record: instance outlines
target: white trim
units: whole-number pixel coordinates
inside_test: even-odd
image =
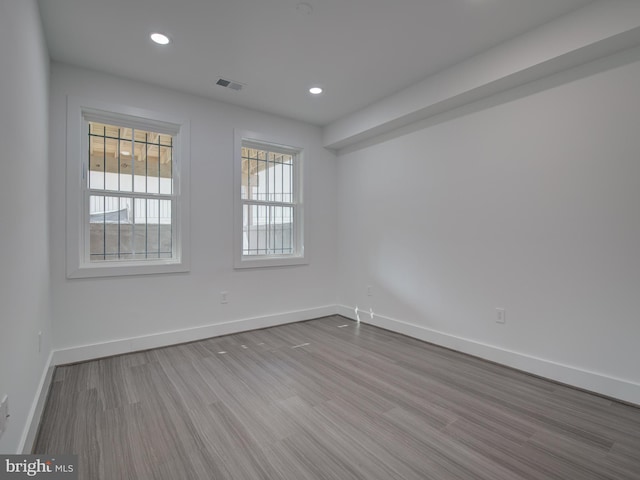
[[[59,365],[84,361],[102,357],[127,353],[210,338],[225,335],[313,319],[337,314],[335,304],[307,309],[230,321],[219,323],[129,338],[56,350],[53,355],[53,365]]]
[[[297,146],[299,139],[291,139],[238,129],[234,129],[233,180],[234,199],[233,203],[234,223],[234,268],[238,269],[262,267],[273,267],[299,265],[305,265],[309,263],[307,239],[307,214],[305,207],[305,187],[308,176],[306,165],[308,161],[306,155],[309,150],[305,145]],[[294,214],[295,238],[297,251],[295,255],[270,255],[247,258],[242,255],[243,229],[243,203],[241,197],[241,152],[243,141],[254,142],[257,148],[263,148],[267,146],[283,153],[296,153],[296,177],[295,182],[296,196]]]
[[[51,351],[42,374],[35,396],[28,414],[24,430],[18,445],[17,454],[30,454],[32,450],[35,441],[43,411],[53,377],[54,367],[53,363],[54,352]]]
[[[98,102],[68,95],[67,100],[66,189],[66,270],[68,278],[78,278],[184,272],[190,271],[190,197],[189,193],[190,175],[190,123],[187,119],[176,118],[170,115],[129,106]],[[113,262],[101,264],[87,262],[84,257],[88,242],[84,231],[85,217],[83,199],[86,193],[84,187],[84,153],[88,148],[86,136],[86,119],[109,121],[136,128],[154,128],[163,133],[176,134],[176,174],[174,178],[174,193],[180,199],[177,203],[175,227],[175,247],[176,258],[168,260]]]
[[[313,319],[338,314],[356,321],[354,308],[342,305],[329,305],[308,309],[250,318],[142,336],[51,351],[31,407],[17,453],[29,453],[34,442],[46,399],[53,377],[54,366],[182,343]],[[543,377],[634,404],[640,405],[640,384],[504,349],[376,314],[372,320],[368,311],[362,311],[360,316],[361,322],[383,328],[421,340],[492,361]]]
[[[370,324],[414,338],[475,356],[526,372],[596,393],[604,395],[640,406],[640,384],[624,379],[618,378],[572,366],[559,363],[461,337],[438,331],[411,323],[380,315],[376,313],[371,317],[368,311],[362,311],[359,316],[362,323]],[[342,305],[337,305],[337,313],[356,321],[355,308]]]

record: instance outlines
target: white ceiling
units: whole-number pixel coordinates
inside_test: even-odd
[[[320,125],[325,125],[423,79],[427,76],[593,1],[591,0],[98,0],[40,0],[42,19],[52,59],[140,80]],[[162,31],[174,40],[167,48],[158,46],[149,41],[149,33]],[[239,93],[214,84],[220,76],[247,84]],[[308,94],[308,87],[320,84],[326,92],[316,98]],[[297,5],[302,2],[312,5],[312,14],[304,13]]]

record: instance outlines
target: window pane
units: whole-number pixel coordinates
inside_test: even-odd
[[[282,202],[293,203],[293,164],[290,162],[282,165]]]
[[[148,145],[146,142],[146,132],[134,130],[135,141],[134,154],[134,192],[146,193],[147,177],[146,179],[147,167],[147,149]]]
[[[268,189],[266,169],[267,169],[267,158],[268,152],[252,148],[242,147],[241,172],[241,183],[242,199],[267,200]]]
[[[104,174],[106,150],[106,146],[105,125],[94,125],[90,123],[89,146],[89,187],[93,189],[105,189],[105,179]]]
[[[160,237],[159,240],[159,258],[171,258],[173,249],[173,233],[172,210],[172,202],[169,200],[159,200],[159,224],[158,228]]]
[[[172,258],[173,243],[172,208],[172,200],[146,199],[90,195],[90,261],[141,260],[151,258]]]
[[[106,151],[104,156],[102,172],[105,178],[104,181],[104,188],[107,190],[113,190],[117,191],[119,189],[118,182],[118,171],[119,163],[118,159],[119,143],[118,139],[114,138],[106,138],[105,143]]]
[[[270,231],[268,236],[270,252],[276,254],[290,254],[294,253],[293,230],[293,207],[270,207],[270,221],[269,225]]]
[[[131,251],[131,207],[133,203],[131,198],[123,198],[106,196],[90,195],[90,222],[89,226],[90,240],[90,261],[102,261],[117,260]]]
[[[173,193],[173,161],[172,157],[173,151],[171,145],[160,147],[160,193],[169,195]],[[169,141],[171,144],[171,137],[169,137]],[[166,136],[160,136],[163,142],[162,138]]]
[[[153,132],[127,128],[93,122],[89,122],[89,185],[91,189],[160,194],[171,195],[173,191],[173,136]]]
[[[295,250],[293,217],[293,207],[254,205],[244,205],[243,212],[243,255],[264,255],[293,254]]]
[[[160,178],[159,174],[160,168],[160,164],[159,149],[158,145],[148,144],[146,150],[146,156],[147,160],[146,167],[146,191],[149,193],[160,193],[160,183],[159,185]]]
[[[277,167],[274,160],[275,154],[270,151],[268,166],[265,173],[266,174],[267,188],[267,200],[272,202],[277,200],[275,198],[276,188],[276,169]]]
[[[104,260],[105,258],[104,224],[106,220],[104,211],[105,197],[101,196],[91,196],[90,199],[91,210],[90,217],[90,257],[92,261],[97,260]]]
[[[263,201],[267,201],[268,187],[267,164],[266,160],[261,160],[259,159],[256,163],[257,166],[255,175],[257,179],[257,199]],[[258,152],[262,154],[266,152]]]
[[[242,147],[241,172],[241,198],[245,200],[256,200],[260,201],[293,203],[293,155],[252,148]]]
[[[133,259],[146,259],[146,243],[147,234],[146,230],[147,216],[147,204],[146,199],[134,198],[134,212],[135,210],[133,228],[134,232],[133,236],[134,254]]]
[[[131,192],[133,183],[132,177],[133,169],[132,142],[123,139],[120,144],[119,189],[121,191]]]
[[[159,214],[160,216],[159,200],[147,199],[147,222],[145,227],[146,229],[146,240],[145,251],[148,256],[159,258],[160,246],[159,244],[160,240],[160,229]]]
[[[265,255],[267,251],[266,231],[267,233],[267,207],[259,205],[245,205],[243,212],[243,254],[248,255]]]

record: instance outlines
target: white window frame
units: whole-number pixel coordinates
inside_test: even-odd
[[[188,120],[174,118],[165,114],[128,106],[104,103],[68,96],[67,103],[66,207],[66,256],[67,278],[81,278],[186,272],[190,270],[189,231],[190,132]],[[173,255],[171,259],[123,260],[104,262],[91,262],[89,258],[89,188],[87,179],[88,125],[89,120],[174,135],[174,169],[173,186],[176,203],[175,209]]]
[[[307,162],[306,153],[308,149],[304,146],[294,146],[300,143],[294,139],[283,138],[239,129],[234,129],[234,265],[235,269],[250,268],[290,266],[295,265],[304,265],[309,263],[308,250],[308,237],[306,233],[306,227],[308,220],[304,205],[306,178],[305,162]],[[244,256],[243,251],[243,205],[241,184],[242,168],[242,147],[243,141],[264,146],[266,150],[270,148],[296,152],[294,172],[294,229],[295,253],[282,255],[278,254]]]

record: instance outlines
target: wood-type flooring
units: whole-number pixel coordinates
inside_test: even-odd
[[[553,480],[640,479],[640,409],[574,389],[371,326],[334,316],[56,368],[34,452],[46,454],[78,453],[80,479],[157,480],[281,480],[426,480]]]

